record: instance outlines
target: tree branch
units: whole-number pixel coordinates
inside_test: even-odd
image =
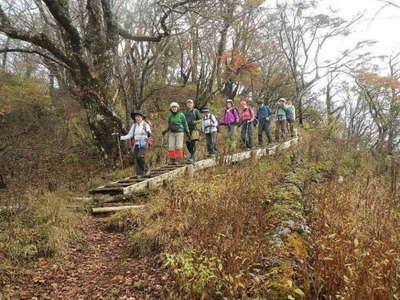
[[[167,10],[160,19],[160,24],[163,31],[163,33],[161,33],[156,36],[151,36],[133,35],[126,30],[120,27],[117,28],[118,31],[120,36],[126,39],[127,39],[139,42],[159,42],[164,38],[168,37],[170,35],[170,31],[166,24],[166,22],[169,17],[172,13],[176,11],[176,9],[185,5],[189,3],[193,3],[201,1],[199,0],[185,0],[178,2],[173,5],[169,7],[167,7]],[[186,12],[186,11],[182,12],[179,12],[183,14]]]
[[[393,2],[394,1],[381,0],[379,1],[387,4],[385,5],[388,5],[393,6],[397,8],[400,8],[400,5]]]
[[[81,39],[79,33],[76,28],[72,26],[72,22],[68,14],[67,7],[63,7],[60,1],[50,0],[42,0],[46,5],[53,16],[66,32],[70,39],[72,48],[74,52],[79,53],[81,49]],[[67,5],[66,2],[63,1],[64,5]]]
[[[71,67],[47,55],[36,50],[23,49],[17,48],[13,48],[11,49],[0,49],[0,53],[9,53],[7,52],[21,53],[36,54],[59,65],[68,69],[71,69]]]
[[[71,68],[75,68],[76,64],[67,57],[60,49],[56,47],[54,43],[43,33],[35,34],[18,29],[11,25],[11,23],[9,19],[6,15],[1,6],[0,7],[0,32],[4,33],[9,37],[13,39],[23,40],[32,44],[40,47],[47,50],[55,57]]]

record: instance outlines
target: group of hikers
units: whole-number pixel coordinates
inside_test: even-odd
[[[211,157],[217,153],[217,135],[223,126],[227,148],[231,151],[236,150],[236,130],[241,127],[240,137],[243,147],[250,150],[253,146],[253,129],[258,127],[258,143],[262,147],[264,132],[268,140],[268,143],[272,143],[270,128],[271,122],[275,119],[275,138],[277,142],[283,140],[287,135],[294,136],[295,108],[291,101],[281,97],[278,101],[275,113],[262,101],[257,101],[258,107],[256,114],[246,99],[241,99],[239,104],[241,108],[241,112],[236,108],[232,99],[227,99],[224,114],[219,120],[208,107],[204,107],[200,110],[196,109],[192,99],[186,100],[186,111],[180,112],[180,106],[176,101],[170,104],[170,114],[168,118],[168,125],[162,133],[163,136],[168,133],[168,157],[171,164],[179,164],[184,162],[184,144],[186,135],[186,146],[190,156],[187,160],[188,164],[196,161],[197,143],[200,139],[200,135],[205,135],[207,151]],[[146,115],[141,111],[137,110],[130,113],[134,122],[127,135],[121,136],[120,140],[131,140],[137,176],[141,177],[146,174],[145,154],[152,142],[152,132],[150,123],[146,119]]]

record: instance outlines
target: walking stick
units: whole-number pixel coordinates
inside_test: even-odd
[[[119,153],[119,157],[122,170],[123,168],[124,170],[124,165],[123,161],[121,148],[119,136],[119,133],[113,133],[112,135],[116,136],[118,148]]]

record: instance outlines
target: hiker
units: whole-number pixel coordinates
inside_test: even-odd
[[[217,149],[217,139],[218,125],[218,121],[214,115],[210,113],[210,110],[206,107],[200,110],[203,116],[202,119],[202,131],[205,135],[206,137],[207,147],[207,151],[210,156],[214,155],[216,153]]]
[[[142,177],[146,171],[145,154],[149,147],[150,139],[152,135],[151,128],[148,122],[145,122],[146,116],[141,110],[136,110],[131,113],[131,117],[134,122],[129,131],[127,135],[120,137],[120,140],[132,140],[132,146],[136,172],[136,177]]]
[[[260,146],[264,145],[263,144],[263,133],[265,132],[268,139],[268,144],[272,143],[272,139],[270,131],[270,127],[272,114],[269,107],[265,105],[263,101],[259,100],[261,101],[256,102],[258,103],[258,108],[256,116],[256,118],[258,122],[258,141]]]
[[[276,141],[281,141],[279,140],[284,139],[286,130],[286,107],[285,109],[286,99],[281,97],[278,101],[277,107],[275,115],[275,121],[276,129],[275,133],[276,137]]]
[[[190,154],[190,156],[187,161],[192,164],[196,159],[196,153],[197,143],[199,139],[199,132],[198,128],[200,124],[201,126],[201,121],[202,117],[200,111],[195,108],[194,107],[194,102],[191,98],[186,101],[186,105],[187,109],[184,113],[186,120],[188,124],[190,139],[187,140],[186,143],[187,148]]]
[[[181,163],[184,158],[184,152],[183,147],[184,137],[185,133],[188,137],[188,140],[190,140],[189,131],[188,125],[184,114],[181,112],[179,112],[180,107],[177,102],[172,102],[170,105],[171,114],[168,119],[168,126],[162,133],[164,136],[168,131],[169,137],[168,141],[169,147],[168,158],[169,156],[170,163],[175,165]]]
[[[252,135],[253,123],[255,119],[254,111],[249,107],[247,102],[244,98],[240,101],[240,105],[243,109],[243,111],[241,117],[241,122],[240,126],[242,126],[241,131],[241,139],[243,144],[245,148],[250,149],[251,149],[253,145],[252,140]]]
[[[226,107],[224,115],[220,123],[221,126],[225,126],[226,127],[225,132],[225,137],[227,145],[229,150],[235,150],[236,146],[236,127],[239,125],[240,121],[240,116],[238,110],[234,107],[232,99],[227,99],[226,102]]]
[[[291,100],[287,100],[286,107],[285,105],[286,110],[287,128],[287,132],[291,135],[289,136],[294,137],[294,131],[295,113],[295,106],[293,105]]]

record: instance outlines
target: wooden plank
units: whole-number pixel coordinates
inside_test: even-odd
[[[136,183],[137,182],[131,183],[121,183],[117,182],[119,183],[109,184],[111,185],[107,185],[103,188],[111,188],[118,187],[123,188],[128,186],[132,186],[131,185]]]
[[[123,192],[123,188],[115,187],[116,188],[110,187],[111,188],[102,187],[100,188],[94,189],[89,191],[90,194],[103,193],[109,192],[114,193],[122,194]]]
[[[122,180],[105,185],[92,191],[102,193],[106,193],[107,191],[120,193],[124,195],[128,195],[145,190],[149,188],[154,189],[162,185],[166,181],[181,175],[187,174],[187,167],[193,168],[193,172],[199,171],[204,169],[213,167],[217,165],[219,160],[224,163],[229,164],[249,159],[253,156],[260,157],[274,154],[275,153],[280,150],[286,149],[298,142],[298,137],[292,139],[270,147],[241,152],[230,155],[226,155],[222,158],[211,158],[202,160],[190,165],[165,165],[153,170],[153,174],[140,178],[132,177],[128,177]]]
[[[146,206],[144,205],[137,205],[133,206],[120,206],[108,207],[104,207],[92,208],[92,213],[95,214],[106,213],[115,212],[123,210],[132,209],[142,209]]]
[[[199,161],[193,164],[194,170],[196,171],[215,166],[217,163],[215,158],[210,158],[212,159],[207,159]]]
[[[123,192],[121,192],[125,195],[134,194],[132,193],[139,192],[145,190],[148,185],[148,180],[151,180],[149,179],[148,179],[141,182],[130,186],[125,188],[123,188]]]

